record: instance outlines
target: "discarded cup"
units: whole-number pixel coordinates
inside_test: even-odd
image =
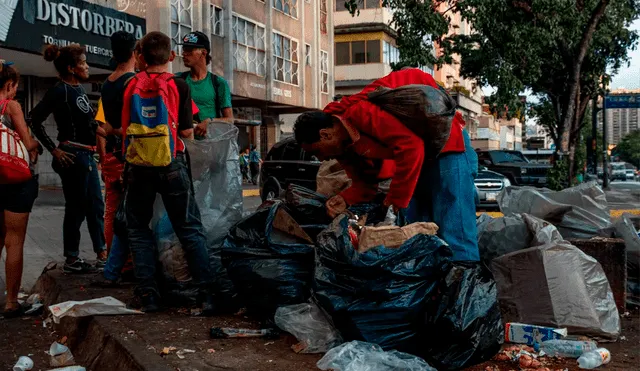
[[[26,356],[21,356],[16,363],[13,368],[13,371],[25,371],[30,370],[34,367],[34,363],[32,359]]]
[[[599,348],[595,350],[585,353],[578,358],[578,364],[581,369],[594,369],[598,367],[611,361],[611,354],[607,349],[603,348]]]
[[[57,342],[54,342],[51,346],[49,352],[51,358],[50,363],[52,367],[56,367],[69,366],[74,364],[75,360],[69,348],[68,347]]]

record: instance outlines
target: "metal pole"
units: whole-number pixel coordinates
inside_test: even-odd
[[[608,160],[608,156],[607,131],[606,98],[607,98],[606,85],[605,86],[605,92],[603,96],[603,105],[602,109],[603,121],[603,188],[608,188],[609,182]]]
[[[598,111],[597,100],[598,100],[597,96],[593,98],[592,105],[592,133],[591,137],[592,139],[589,145],[592,146],[590,162],[592,167],[592,171],[597,180],[597,156],[598,158],[597,149],[597,115]]]

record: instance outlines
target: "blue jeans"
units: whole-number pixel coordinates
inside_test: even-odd
[[[104,204],[97,166],[92,152],[64,147],[60,147],[65,151],[72,153],[75,157],[73,165],[65,168],[60,166],[56,160],[53,161],[52,169],[60,175],[65,199],[65,212],[63,224],[63,234],[64,256],[68,258],[79,256],[79,247],[81,235],[80,228],[85,218],[94,249],[97,255],[106,249],[106,244],[104,234]]]
[[[112,281],[116,281],[120,278],[122,270],[126,264],[130,250],[126,237],[122,236],[114,235],[107,262],[104,268],[103,275],[105,279]]]
[[[453,252],[453,260],[458,261],[479,261],[479,254],[477,238],[475,199],[476,195],[474,180],[477,175],[478,159],[466,131],[463,132],[466,149],[464,153],[446,153],[439,156],[434,162],[425,162],[414,194],[407,209],[401,211],[399,221],[402,225],[417,222],[435,222],[439,227],[438,236],[449,244]]]
[[[140,281],[136,291],[136,295],[159,294],[155,278],[157,255],[157,248],[149,224],[152,218],[154,201],[157,193],[161,195],[168,217],[185,253],[194,285],[203,289],[208,289],[212,282],[212,275],[203,227],[199,210],[194,197],[188,166],[184,155],[180,154],[170,165],[160,168],[130,166],[127,172],[127,187],[125,193],[125,207],[129,245],[133,256],[135,277]]]

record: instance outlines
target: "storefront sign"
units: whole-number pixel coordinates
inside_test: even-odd
[[[108,67],[112,55],[109,37],[117,31],[122,30],[131,33],[139,40],[146,32],[146,20],[109,8],[79,0],[61,0],[57,2],[50,0],[0,0],[0,46],[37,53],[41,53],[46,44],[55,44],[61,46],[72,44],[79,44],[86,47],[88,63]],[[4,34],[1,30],[8,30]]]

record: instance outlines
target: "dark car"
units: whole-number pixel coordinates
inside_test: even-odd
[[[531,163],[521,152],[508,150],[492,150],[490,151],[477,151],[480,166],[485,166],[489,170],[503,175],[509,180],[512,185],[519,186],[547,187],[547,174],[552,165]]]
[[[274,199],[279,197],[284,190],[291,184],[299,185],[312,190],[316,190],[316,176],[321,163],[316,157],[306,152],[295,142],[294,138],[289,138],[279,142],[274,145],[263,162],[261,170],[260,181],[261,196],[263,201]]]
[[[511,181],[503,175],[486,169],[482,165],[479,169],[477,178],[474,181],[476,187],[477,199],[476,205],[478,209],[493,209],[498,208],[497,198],[500,192],[511,185]]]

